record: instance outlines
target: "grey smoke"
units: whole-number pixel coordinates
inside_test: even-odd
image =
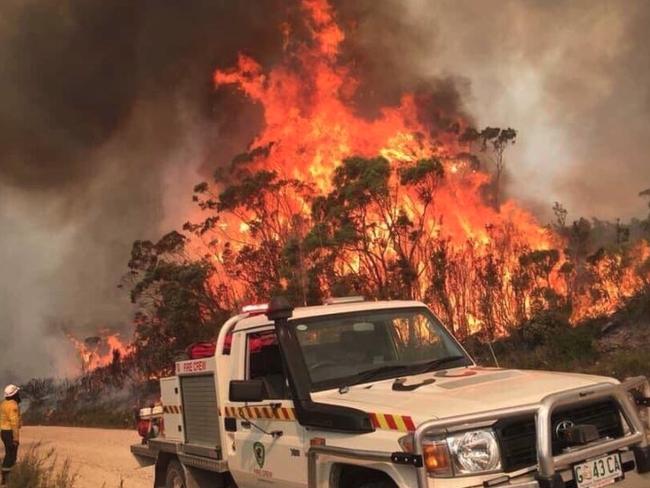
[[[76,361],[61,329],[65,327],[82,339],[105,326],[129,336],[131,311],[127,292],[118,289],[134,239],[155,239],[165,231],[181,225],[191,206],[191,188],[206,176],[221,159],[231,157],[236,146],[240,150],[250,135],[240,130],[242,118],[255,110],[229,94],[214,94],[211,73],[216,66],[233,64],[240,48],[266,61],[277,55],[281,39],[277,26],[287,13],[281,1],[247,3],[223,1],[161,2],[107,2],[103,0],[7,0],[0,5],[0,252],[0,335],[0,381],[19,380],[32,376],[72,371]]]
[[[573,1],[501,0],[473,1],[469,0],[406,1],[401,22],[411,27],[419,41],[416,50],[417,71],[427,76],[461,75],[471,84],[471,94],[464,100],[479,125],[513,126],[519,130],[518,144],[509,154],[511,195],[534,203],[536,208],[549,210],[554,200],[560,201],[570,210],[570,219],[582,216],[609,219],[647,215],[647,209],[637,193],[650,186],[650,58],[647,47],[650,40],[650,3],[643,0],[617,2],[586,0]]]
[[[300,29],[294,0],[243,1],[217,0],[110,2],[103,0],[6,0],[0,4],[0,316],[0,381],[69,370],[70,352],[59,328],[63,323],[81,337],[95,334],[98,327],[109,326],[128,334],[131,309],[125,292],[116,289],[134,239],[153,239],[169,229],[180,227],[189,212],[191,187],[247,145],[260,119],[259,108],[250,105],[231,90],[213,91],[211,80],[213,68],[232,65],[241,49],[270,66],[282,56],[279,26],[287,17]],[[417,90],[427,108],[444,105],[444,114],[470,116],[480,125],[515,126],[521,133],[517,144],[509,154],[511,194],[547,210],[555,199],[564,202],[574,216],[629,217],[645,210],[636,193],[650,185],[649,60],[647,49],[650,4],[645,2],[535,1],[365,0],[356,2],[337,1],[340,17],[349,34],[344,57],[352,58],[364,81],[357,103],[360,111],[371,117],[379,104],[396,102],[402,89]],[[431,109],[432,128],[445,126]]]

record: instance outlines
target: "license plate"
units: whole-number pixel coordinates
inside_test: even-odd
[[[597,458],[578,464],[574,465],[573,470],[577,488],[601,488],[615,483],[623,478],[623,472],[619,453],[615,453]]]

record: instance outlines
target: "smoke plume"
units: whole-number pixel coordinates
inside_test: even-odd
[[[650,4],[641,0],[625,2],[589,1],[484,1],[418,0],[405,3],[404,10],[398,11],[399,6],[384,4],[381,11],[397,13],[412,38],[418,39],[415,49],[403,51],[418,72],[426,76],[463,76],[472,90],[464,100],[479,125],[513,126],[519,130],[518,143],[508,155],[511,182],[509,189],[512,195],[548,210],[554,201],[560,201],[570,210],[570,219],[582,216],[609,219],[647,215],[647,209],[637,193],[650,186],[650,60],[646,52],[649,39]],[[398,37],[383,43],[398,46]]]
[[[4,344],[0,357],[0,379],[6,381],[65,371],[76,365],[61,329],[65,327],[82,339],[105,326],[130,334],[128,294],[118,288],[134,239],[155,239],[165,230],[182,225],[190,210],[192,185],[207,175],[200,173],[247,141],[246,130],[239,130],[251,110],[243,102],[214,93],[211,82],[214,66],[233,62],[240,48],[271,62],[282,41],[277,27],[286,15],[286,7],[278,1],[256,2],[255,6],[225,1],[168,2],[42,1],[9,0],[0,6],[0,188],[0,267],[0,330]]]

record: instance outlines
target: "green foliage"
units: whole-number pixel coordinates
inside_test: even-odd
[[[221,191],[216,195],[205,181],[194,187],[194,200],[201,209],[209,213],[202,222],[184,224],[183,231],[194,235],[191,244],[187,234],[172,232],[162,237],[158,242],[135,241],[126,280],[130,286],[131,300],[137,307],[136,316],[135,355],[142,369],[148,374],[159,374],[170,370],[177,355],[193,342],[214,340],[221,325],[241,302],[266,301],[272,295],[283,293],[296,303],[319,299],[320,291],[314,269],[306,265],[304,233],[302,229],[303,208],[292,208],[294,201],[306,201],[312,187],[294,179],[280,179],[275,171],[250,171],[238,167],[235,177],[227,181],[219,177]],[[256,149],[232,163],[237,166],[268,153],[269,147]],[[203,245],[205,254],[199,254]]]
[[[550,335],[546,340],[545,345],[548,349],[552,362],[556,362],[573,364],[577,363],[586,364],[596,359],[597,352],[594,346],[594,342],[595,338],[593,332],[584,327],[571,328],[569,327],[560,330],[558,333]]]
[[[211,287],[210,282],[214,269],[206,259],[192,260],[185,256],[186,237],[176,232],[171,232],[164,236],[155,244],[149,241],[135,241],[133,248],[127,277],[131,285],[131,301],[139,306],[135,317],[136,329],[134,343],[136,354],[144,371],[148,374],[157,374],[171,367],[175,355],[192,343],[213,338],[228,312],[220,306],[219,293]]]
[[[621,380],[631,376],[650,375],[650,353],[647,349],[647,338],[650,333],[650,288],[640,293],[625,303],[621,310],[606,319],[591,319],[575,327],[570,327],[562,315],[546,314],[529,321],[518,328],[508,337],[497,340],[493,346],[501,366],[514,368],[580,372],[615,377]],[[480,364],[493,365],[493,360],[488,347],[483,338],[474,335],[465,339],[464,345]],[[622,337],[631,337],[635,339],[621,342],[615,339],[616,331],[622,332]],[[614,337],[603,325],[616,323]]]
[[[254,161],[258,158],[262,158],[268,156],[273,145],[273,142],[263,146],[258,146],[247,152],[239,154],[233,159],[232,164],[233,169],[239,166],[241,166]],[[220,181],[222,180],[221,174],[216,172],[215,176],[215,180]]]
[[[428,159],[419,159],[415,164],[401,167],[399,170],[400,182],[403,185],[418,184],[431,177],[438,179],[444,178],[444,169],[440,161],[435,158],[430,158]]]
[[[563,371],[585,371],[592,365],[598,355],[594,345],[596,337],[594,329],[587,327],[581,327],[573,328],[560,316],[547,315],[530,321],[520,327],[509,337],[498,340],[492,345],[501,367]],[[493,359],[488,347],[487,343],[475,336],[470,336],[464,343],[480,364],[493,365]]]
[[[309,253],[314,269],[329,270],[322,279],[329,289],[346,290],[350,292],[380,298],[414,298],[420,277],[428,264],[435,237],[425,229],[435,198],[436,191],[444,178],[444,167],[438,158],[419,159],[413,162],[404,162],[394,169],[384,157],[370,158],[346,158],[335,171],[330,193],[313,197],[311,210],[312,226],[305,239],[305,248]],[[414,192],[422,205],[416,215],[411,208],[406,208],[400,196],[405,191]],[[345,275],[331,265],[344,262]]]
[[[514,335],[522,341],[523,345],[530,349],[534,348],[538,346],[547,345],[552,341],[554,336],[559,335],[570,329],[570,326],[566,318],[553,313],[541,313],[521,325]]]
[[[341,165],[335,169],[331,184],[338,190],[331,195],[341,207],[346,208],[357,205],[364,206],[374,199],[385,197],[388,192],[388,180],[391,171],[389,161],[382,157],[367,159],[357,157],[345,158]]]
[[[520,256],[519,261],[521,266],[526,267],[534,267],[538,269],[540,273],[548,275],[559,261],[560,255],[558,249],[551,249],[549,250],[534,250]]]
[[[614,376],[621,379],[641,375],[650,376],[650,351],[644,348],[642,349],[618,351],[609,357],[601,359],[593,368],[594,373]]]
[[[510,128],[504,129],[493,127],[487,127],[480,131],[473,127],[467,127],[458,139],[462,143],[468,143],[479,142],[483,151],[487,150],[489,145],[496,152],[502,152],[508,144],[515,144],[517,133],[515,129]]]
[[[595,330],[587,326],[580,326],[573,329],[563,330],[556,335],[550,335],[546,342],[531,349],[519,346],[515,342],[508,340],[499,341],[493,345],[501,366],[511,368],[574,372],[615,377],[622,380],[628,377],[643,375],[650,375],[650,354],[645,348],[605,353],[598,352],[594,346],[597,335]],[[489,353],[487,345],[472,339],[468,349],[477,359],[480,364],[493,365],[493,360]]]
[[[69,460],[65,460],[59,463],[55,453],[55,449],[44,450],[40,444],[36,444],[28,449],[21,457],[12,471],[7,488],[73,488],[76,484],[77,474],[72,471]]]
[[[339,247],[355,243],[364,238],[364,233],[368,226],[374,224],[367,219],[369,206],[386,198],[388,194],[388,182],[390,175],[390,169],[389,162],[383,157],[373,159],[353,158],[345,159],[341,165],[335,170],[333,180],[333,190],[327,195],[314,198],[312,205],[312,217],[315,221],[314,232],[319,234],[320,239],[312,235],[307,237],[309,242],[320,243],[332,247]]]
[[[427,159],[421,159],[410,165],[404,165],[398,169],[400,184],[409,187],[415,187],[420,201],[428,205],[432,203],[434,198],[434,191],[440,183],[444,176],[444,168],[441,162],[436,158],[431,158]]]
[[[505,167],[505,162],[504,153],[507,147],[515,143],[517,134],[516,130],[511,128],[504,129],[492,127],[487,127],[480,131],[472,127],[468,127],[459,137],[459,142],[471,146],[477,143],[481,152],[485,154],[489,154],[487,158],[494,166],[494,178],[490,185],[491,186],[493,203],[497,209],[500,207],[501,194],[501,181]]]
[[[259,210],[264,208],[266,202],[265,197],[270,192],[276,191],[282,183],[277,181],[277,173],[273,171],[266,171],[262,170],[255,173],[246,175],[240,183],[229,186],[219,195],[219,203],[217,207],[219,211],[232,211],[241,208],[249,210]]]
[[[211,293],[207,285],[211,270],[205,262],[191,263],[174,263],[164,262],[147,271],[134,290],[133,298],[136,302],[147,292],[155,291],[155,307],[148,316],[145,312],[138,316],[135,343],[136,349],[142,353],[146,351],[155,353],[150,362],[152,372],[157,371],[164,365],[169,365],[172,353],[184,349],[191,343],[214,338],[225,312],[219,309],[217,304],[211,301]],[[168,352],[166,356],[159,356],[164,351]]]

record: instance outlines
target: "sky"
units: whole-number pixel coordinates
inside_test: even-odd
[[[124,290],[118,289],[134,239],[154,239],[183,224],[192,209],[191,188],[244,147],[255,132],[256,109],[230,94],[214,91],[211,81],[214,68],[232,66],[240,49],[271,67],[281,54],[282,37],[277,26],[298,13],[293,1],[230,2],[226,0],[107,2],[103,0],[6,0],[0,4],[0,192],[0,330],[4,338],[0,361],[0,379],[72,373],[77,366],[62,330],[69,330],[82,338],[105,326],[129,336],[132,310]],[[342,23],[349,30],[348,53],[364,71],[363,81],[382,103],[391,103],[404,90],[451,83],[477,126],[515,127],[519,133],[516,145],[507,152],[508,193],[547,220],[553,201],[563,202],[571,218],[582,216],[610,219],[646,216],[647,208],[637,194],[650,186],[650,57],[647,52],[650,3],[643,0],[612,2],[593,0],[562,1],[366,0],[336,3]]]

